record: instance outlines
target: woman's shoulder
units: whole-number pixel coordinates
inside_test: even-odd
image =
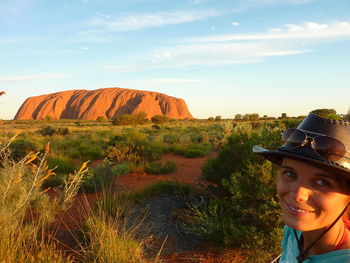
[[[305,261],[305,263],[349,263],[350,261],[350,249],[340,249],[342,250],[332,251],[324,254],[316,255],[311,255],[308,257],[308,261]]]
[[[296,258],[299,253],[297,242],[295,238],[294,229],[288,226],[284,226],[284,232],[282,242],[281,244],[282,248],[282,253],[280,263],[286,263],[297,262]],[[303,263],[350,263],[350,249],[344,249],[330,252],[324,254],[316,255],[310,255]],[[296,230],[296,234],[300,237],[301,231]]]

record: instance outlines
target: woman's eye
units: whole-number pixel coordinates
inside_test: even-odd
[[[316,182],[319,186],[331,186],[331,184],[327,181],[323,179],[317,179]]]
[[[285,177],[289,179],[294,179],[296,176],[296,174],[290,171],[284,171],[282,172]]]

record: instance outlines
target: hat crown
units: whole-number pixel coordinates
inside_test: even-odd
[[[321,134],[327,136],[335,138],[342,142],[348,150],[350,147],[350,122],[348,121],[328,119],[312,113],[310,113],[300,124],[297,128],[305,131],[311,133]]]

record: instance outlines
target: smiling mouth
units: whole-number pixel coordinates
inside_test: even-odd
[[[306,214],[315,213],[315,211],[311,211],[303,209],[300,208],[292,205],[286,202],[285,203],[288,209],[292,214],[301,215]]]

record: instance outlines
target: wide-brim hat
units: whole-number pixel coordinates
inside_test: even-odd
[[[338,161],[330,161],[321,157],[311,146],[309,142],[307,145],[294,148],[289,148],[281,146],[274,150],[268,150],[256,145],[253,148],[253,152],[261,155],[275,164],[281,165],[284,157],[305,161],[318,167],[339,175],[344,176],[348,179],[350,179],[350,153],[345,153],[343,158]],[[301,130],[311,137],[316,135],[319,136],[321,135],[331,137],[336,139],[343,143],[346,149],[350,149],[350,121],[335,120],[324,118],[312,113],[310,113],[301,123],[297,128],[297,129]]]

